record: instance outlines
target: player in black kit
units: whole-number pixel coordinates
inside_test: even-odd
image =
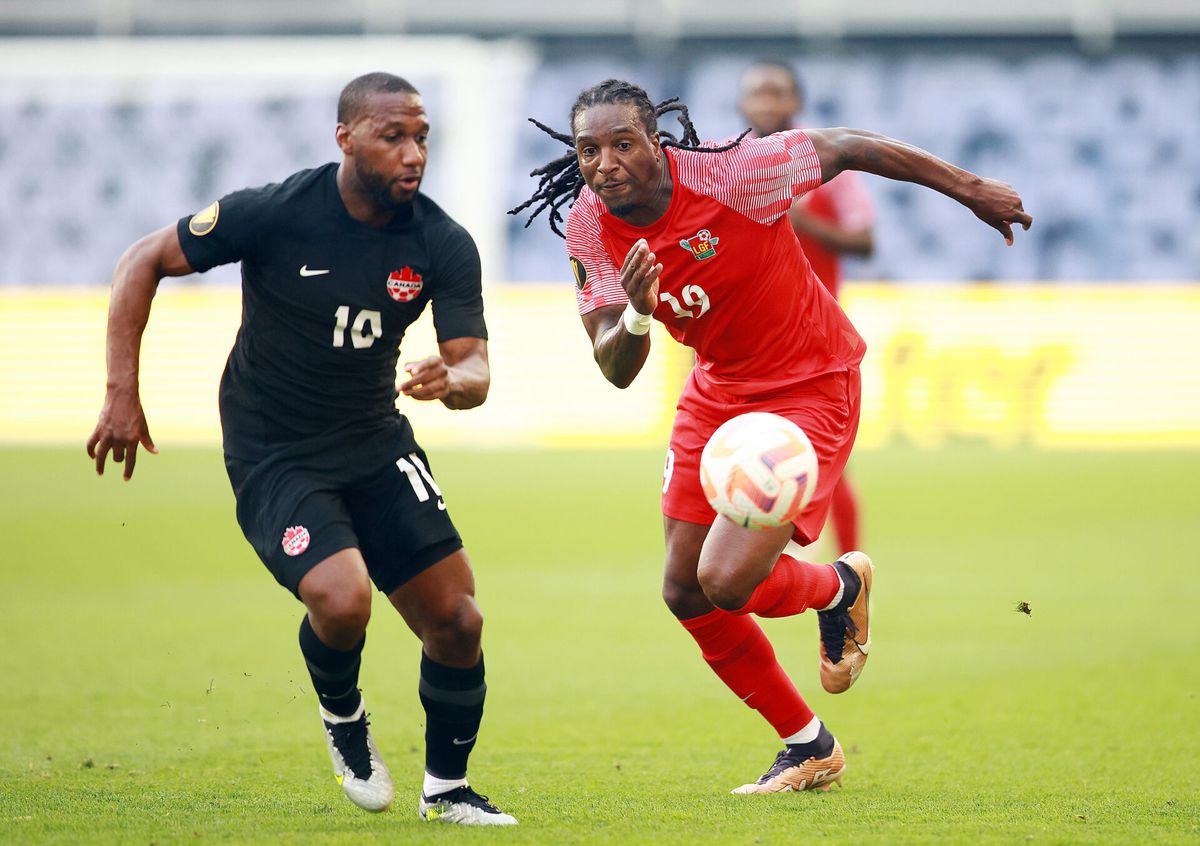
[[[419,696],[426,713],[426,772],[418,808],[423,819],[470,824],[516,824],[466,783],[467,761],[478,734],[486,688],[480,640],[482,621],[467,557],[426,457],[395,403],[398,394],[463,410],[483,403],[490,383],[478,253],[469,234],[419,191],[426,161],[428,122],[419,92],[403,78],[374,72],[351,81],[340,94],[336,135],[343,162],[297,173],[278,184],[234,192],[196,213],[141,239],[125,252],[114,275],[107,336],[108,388],[99,421],[86,447],[101,474],[109,451],[131,479],[139,445],[155,453],[137,391],[140,343],[158,281],[240,260],[243,284],[243,320],[221,381],[220,402],[225,459],[243,532],[274,577],[306,605],[298,640],[313,682],[337,781],[355,805],[377,812],[390,806],[394,788],[370,732],[357,680],[374,582],[422,641]],[[406,365],[407,379],[395,386],[400,340],[430,302],[440,353]]]

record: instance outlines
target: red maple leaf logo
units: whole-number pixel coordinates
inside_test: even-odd
[[[387,289],[390,296],[398,302],[410,302],[419,295],[423,287],[423,279],[420,273],[415,273],[411,267],[406,265],[401,270],[390,273],[387,280]]]

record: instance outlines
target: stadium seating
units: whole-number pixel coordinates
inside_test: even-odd
[[[1131,49],[1096,58],[1059,46],[1009,56],[999,48],[967,52],[943,42],[937,50],[896,44],[885,50],[796,58],[810,90],[809,124],[862,126],[903,138],[973,170],[1010,181],[1021,191],[1037,222],[1023,249],[1012,250],[953,203],[928,191],[873,178],[867,183],[879,209],[875,257],[848,265],[849,278],[958,282],[964,280],[1196,280],[1200,273],[1200,147],[1200,57],[1183,51]],[[296,169],[335,158],[331,129],[336,84],[199,88],[149,78],[136,85],[99,76],[86,82],[6,80],[0,110],[0,285],[106,283],[122,248],[142,233],[206,204],[224,191],[281,178]],[[544,281],[568,279],[562,244],[540,219],[530,228],[502,213],[527,198],[534,184],[527,173],[567,149],[523,121],[529,115],[566,130],[568,107],[580,89],[609,76],[625,76],[643,83],[655,98],[682,94],[703,137],[725,138],[742,128],[734,107],[738,76],[751,54],[696,52],[681,64],[623,53],[582,58],[562,50],[546,53],[515,99],[520,105],[489,131],[516,140],[514,157],[494,162],[507,204],[495,209],[495,243],[507,245],[486,275],[493,280]],[[461,199],[445,135],[435,132],[427,189],[436,200]],[[449,105],[437,79],[414,76],[439,116]],[[237,274],[219,270],[205,279],[232,281]],[[472,138],[484,156],[493,146]]]
[[[1097,61],[1069,51],[1044,51],[1018,59],[993,54],[893,50],[883,55],[816,56],[797,61],[810,93],[809,126],[859,126],[902,138],[974,171],[1014,183],[1037,220],[1024,249],[1007,251],[998,235],[972,222],[957,205],[922,188],[869,177],[868,187],[878,208],[875,258],[848,263],[850,278],[941,281],[980,280],[1194,280],[1200,277],[1200,117],[1200,111],[1182,106],[1200,101],[1200,57],[1129,53]],[[654,97],[682,94],[702,138],[726,138],[744,129],[735,109],[738,76],[752,56],[728,54],[696,61],[672,77],[683,81],[669,88],[655,83],[668,73],[640,75]],[[567,80],[582,88],[603,76],[570,60],[544,67],[536,76],[556,83],[530,89],[530,113],[542,117],[560,115],[572,96]],[[510,250],[510,277],[564,277],[562,257],[543,262],[545,236],[510,230],[513,243],[530,247]],[[552,142],[521,146],[520,175],[555,151]],[[524,198],[527,183],[517,179],[513,199]]]

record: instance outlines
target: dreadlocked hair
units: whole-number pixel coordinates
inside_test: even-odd
[[[714,153],[723,152],[736,147],[751,130],[748,129],[731,142],[720,146],[703,147],[685,106],[677,96],[654,105],[643,88],[627,81],[609,79],[582,92],[577,98],[570,111],[572,134],[558,132],[533,118],[529,121],[551,137],[571,148],[569,152],[532,171],[530,177],[539,177],[538,187],[528,200],[507,213],[515,215],[535,205],[525,224],[527,229],[536,217],[547,209],[550,228],[561,237],[566,237],[558,225],[564,221],[560,208],[576,200],[585,184],[580,170],[573,136],[575,121],[579,114],[596,105],[619,103],[633,105],[648,134],[657,134],[661,146],[696,152]],[[674,112],[682,130],[682,136],[678,138],[672,133],[658,129],[658,118]]]

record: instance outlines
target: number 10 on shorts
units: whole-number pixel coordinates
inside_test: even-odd
[[[419,502],[427,502],[430,498],[430,488],[438,498],[438,506],[439,510],[445,510],[442,492],[424,463],[416,453],[411,453],[406,457],[402,457],[396,461],[397,467],[404,472]]]

